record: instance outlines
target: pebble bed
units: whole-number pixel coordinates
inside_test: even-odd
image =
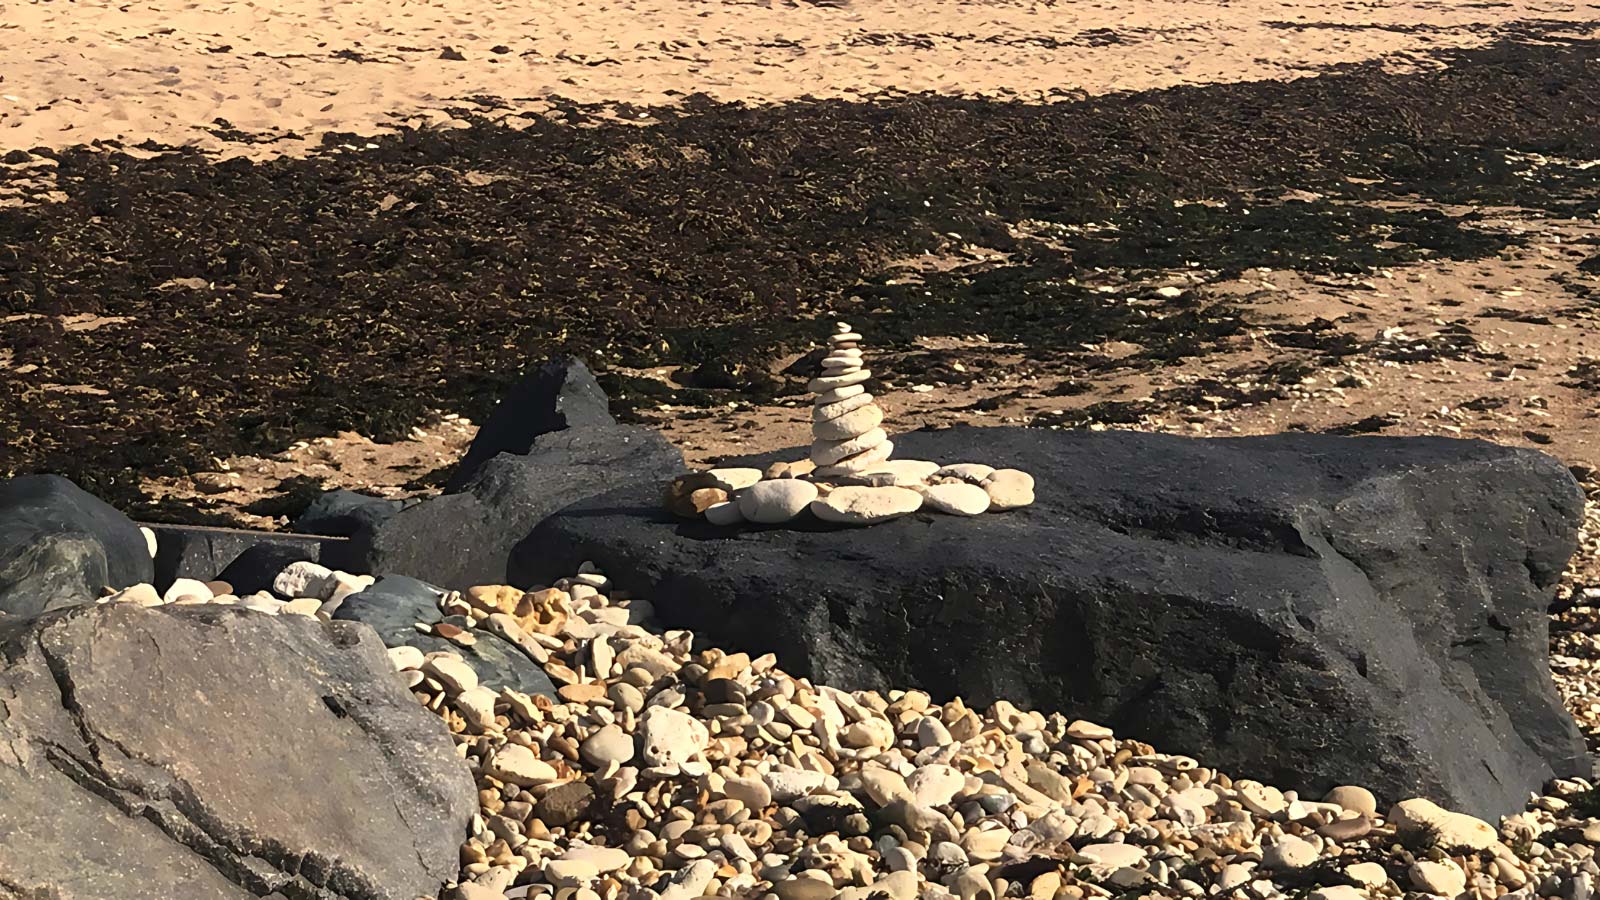
[[[425,627],[462,644],[487,628],[521,646],[558,684],[559,701],[486,685],[454,654],[394,648],[390,658],[418,700],[442,717],[479,783],[481,811],[462,850],[461,881],[446,894],[461,900],[544,897],[566,900],[613,900],[620,897],[909,898],[1304,897],[1317,900],[1417,896],[1589,899],[1598,873],[1592,851],[1600,836],[1600,800],[1588,780],[1561,780],[1497,827],[1414,798],[1381,811],[1368,790],[1348,785],[1318,800],[1225,774],[1090,723],[1018,709],[1004,700],[984,709],[933,701],[922,691],[845,692],[785,674],[771,655],[756,658],[702,646],[690,632],[655,629],[649,602],[612,591],[605,576],[586,565],[578,575],[537,591],[485,586],[440,598],[446,621]]]
[[[1590,752],[1600,751],[1600,576],[1594,562],[1580,568],[1579,561],[1600,561],[1600,474],[1593,471],[1575,471],[1587,496],[1584,524],[1580,532],[1580,546],[1561,588],[1572,606],[1552,619],[1551,664],[1553,677],[1569,710],[1587,736]]]

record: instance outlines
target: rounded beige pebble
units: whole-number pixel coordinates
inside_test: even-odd
[[[685,712],[660,706],[651,706],[639,719],[643,761],[650,766],[678,765],[696,758],[708,746],[710,735],[705,725]]]
[[[834,402],[812,406],[812,419],[814,423],[833,419],[872,403],[874,399],[872,394],[864,392]]]
[[[272,583],[272,590],[282,596],[292,598],[312,596],[322,598],[333,585],[333,570],[327,567],[311,561],[302,560],[290,564],[275,577]]]
[[[599,874],[599,869],[594,863],[583,859],[567,859],[566,858],[547,861],[544,868],[544,876],[549,883],[560,888],[578,888],[594,880]]]
[[[1375,815],[1377,808],[1376,798],[1370,790],[1359,786],[1338,786],[1329,791],[1324,798],[1325,802],[1332,803],[1350,811],[1366,815]]]
[[[323,605],[321,600],[311,597],[294,599],[283,606],[280,612],[286,614],[294,614],[314,617]]]
[[[418,648],[407,645],[402,645],[393,648],[389,648],[387,652],[391,663],[397,671],[411,669],[420,669],[425,661],[424,653]]]
[[[454,705],[468,723],[480,731],[489,728],[494,722],[494,706],[498,696],[497,692],[490,688],[481,685],[468,691],[464,691],[454,698]]]
[[[995,892],[988,878],[980,867],[970,866],[963,869],[954,876],[951,886],[960,900],[994,900]]]
[[[974,860],[991,861],[998,859],[1014,833],[1010,830],[997,822],[980,827],[971,827],[964,832],[959,843],[969,858]]]
[[[1246,809],[1260,816],[1274,816],[1284,811],[1289,806],[1281,791],[1274,787],[1247,780],[1241,780],[1234,783],[1235,797]]]
[[[835,388],[817,396],[814,401],[814,405],[818,407],[829,405],[867,393],[865,387],[859,384]]]
[[[980,482],[995,473],[996,469],[989,465],[977,463],[960,463],[943,466],[934,473],[934,477],[949,477],[976,482]]]
[[[764,474],[765,478],[771,480],[802,477],[811,473],[816,466],[808,458],[791,462],[776,462],[769,466]]]
[[[984,488],[962,482],[953,482],[928,486],[923,490],[926,505],[940,512],[956,515],[975,516],[987,511],[991,504],[991,497]]]
[[[665,884],[657,883],[659,900],[690,900],[704,896],[719,868],[718,864],[710,860],[700,859],[677,871],[668,878]]]
[[[1147,854],[1144,848],[1138,845],[1123,843],[1100,843],[1083,846],[1077,853],[1092,860],[1096,865],[1107,868],[1113,868],[1138,865],[1146,860]]]
[[[597,767],[603,767],[611,763],[625,764],[631,760],[635,751],[633,738],[614,723],[601,728],[584,740],[579,749],[580,754],[584,760]]]
[[[1499,843],[1498,832],[1486,822],[1466,814],[1446,810],[1424,798],[1411,798],[1394,805],[1386,818],[1390,824],[1401,830],[1420,829],[1438,832],[1437,846],[1453,851],[1459,848],[1474,850],[1490,849]]]
[[[814,476],[823,478],[856,473],[884,462],[893,454],[894,441],[885,441],[876,446],[831,466],[820,466],[814,470]]]
[[[787,804],[823,786],[827,778],[823,773],[810,770],[779,765],[761,776],[769,790],[771,799],[779,803]]]
[[[1447,860],[1438,862],[1423,860],[1412,863],[1407,873],[1413,886],[1419,890],[1429,893],[1453,898],[1459,896],[1465,889],[1467,881],[1465,873],[1454,862]]]
[[[865,433],[845,440],[816,442],[811,449],[810,457],[820,467],[835,465],[852,457],[872,449],[888,440],[888,434],[881,428],[874,428]]]
[[[922,495],[909,489],[896,487],[841,487],[829,493],[827,497],[814,501],[810,506],[811,510],[819,519],[840,524],[867,525],[890,520],[914,512],[922,506]]]
[[[238,605],[251,610],[271,615],[279,614],[286,602],[260,592],[241,599]]]
[[[930,807],[939,807],[950,803],[954,797],[965,789],[965,776],[958,770],[946,764],[935,763],[920,767],[905,780],[912,791],[914,801],[918,804]]]
[[[742,491],[737,500],[740,515],[747,521],[762,524],[777,524],[787,522],[799,516],[818,495],[818,488],[810,482],[797,479],[781,479],[761,482]]]
[[[485,768],[487,774],[503,782],[526,787],[553,781],[558,777],[555,769],[537,757],[531,749],[522,745],[507,743],[497,750]]]
[[[1085,720],[1074,720],[1068,725],[1066,733],[1071,738],[1081,740],[1096,740],[1110,738],[1115,735],[1111,728]]]
[[[929,461],[908,459],[886,461],[861,470],[860,474],[864,475],[886,473],[893,476],[893,486],[909,486],[922,484],[938,468],[938,464]]]
[[[818,394],[823,394],[838,389],[862,384],[870,379],[872,375],[871,371],[866,369],[859,370],[837,375],[826,375],[811,379],[807,385],[808,391]]]
[[[880,766],[873,766],[864,769],[859,773],[862,789],[876,806],[881,807],[895,800],[913,800],[913,795],[905,779],[899,773]]]
[[[911,871],[898,871],[884,875],[867,888],[868,896],[886,895],[892,900],[914,900],[918,895],[918,875]]]
[[[147,583],[141,583],[123,589],[106,598],[104,602],[132,602],[144,607],[162,606],[163,600],[152,585]]]
[[[827,874],[819,870],[805,870],[788,879],[776,883],[773,889],[781,900],[832,900],[836,892],[835,886]]]
[[[1374,862],[1359,862],[1351,865],[1345,869],[1345,874],[1365,886],[1371,888],[1381,887],[1390,881],[1386,868],[1381,864]]]
[[[876,718],[868,718],[848,725],[839,735],[840,742],[848,747],[857,748],[885,749],[893,745],[895,738],[894,728],[887,720]]]
[[[758,814],[772,803],[774,793],[760,777],[742,777],[734,776],[725,779],[723,790],[724,795],[739,802],[754,814]]]
[[[1368,900],[1368,894],[1359,888],[1348,885],[1321,886],[1307,894],[1307,900]]]
[[[176,579],[163,595],[162,599],[163,603],[172,603],[184,597],[198,597],[208,601],[214,596],[214,592],[202,582],[195,579],[181,577]]]
[[[737,501],[727,501],[709,506],[704,512],[705,519],[712,524],[722,526],[738,524],[744,521],[744,517],[741,512]]]
[[[1011,469],[996,470],[981,483],[991,499],[991,508],[995,510],[1008,510],[1028,506],[1035,501],[1033,476],[1019,470]]]
[[[1292,835],[1284,835],[1275,842],[1263,849],[1262,864],[1269,868],[1281,871],[1300,869],[1311,865],[1319,859],[1319,853],[1317,847],[1309,841]]]
[[[707,473],[726,486],[726,490],[732,491],[741,490],[756,484],[763,479],[763,470],[749,467],[713,468]]]
[[[864,434],[878,427],[883,419],[883,412],[878,406],[869,404],[860,407],[835,418],[817,422],[813,426],[814,437],[819,440],[847,440]]]
[[[558,859],[566,861],[579,861],[586,862],[594,866],[598,872],[605,873],[624,869],[632,859],[627,852],[619,848],[584,845],[575,845],[566,850]]]
[[[158,546],[157,537],[154,531],[148,527],[140,526],[139,529],[144,539],[148,553],[153,559],[157,554]]]
[[[435,656],[425,659],[421,669],[433,677],[443,685],[448,693],[455,694],[476,687],[479,683],[477,673],[461,659],[452,654]]]

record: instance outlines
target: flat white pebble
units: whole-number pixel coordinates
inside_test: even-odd
[[[931,485],[923,490],[926,506],[943,513],[966,516],[973,516],[981,514],[988,510],[991,504],[991,497],[984,488],[966,483],[955,482]]]

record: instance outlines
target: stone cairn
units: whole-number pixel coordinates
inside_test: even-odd
[[[840,322],[831,338],[829,355],[822,362],[823,374],[808,383],[808,389],[816,394],[812,411],[813,444],[810,459],[818,467],[813,474],[822,477],[851,474],[868,470],[875,464],[887,462],[895,446],[882,427],[883,413],[863,385],[872,375],[862,364],[861,336]]]
[[[864,385],[872,373],[863,366],[862,336],[845,323],[836,324],[820,374],[807,384],[815,396],[812,408],[812,446],[807,460],[777,463],[767,469],[719,468],[678,477],[668,486],[663,503],[668,510],[684,518],[702,518],[715,525],[732,526],[744,523],[772,525],[793,521],[808,513],[821,521],[851,525],[872,525],[926,509],[964,517],[1027,506],[1034,501],[1034,479],[1028,473],[977,463],[943,464],[920,460],[890,460],[895,446],[882,426],[884,414]]]

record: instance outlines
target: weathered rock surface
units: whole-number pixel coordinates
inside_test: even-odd
[[[1089,719],[1230,771],[1317,797],[1338,784],[1365,784],[1387,802],[1418,795],[1485,818],[1514,811],[1551,776],[1587,773],[1582,738],[1558,699],[1547,668],[1547,603],[1575,543],[1583,497],[1564,466],[1543,454],[1471,441],[1298,435],[1212,440],[1134,433],[965,428],[906,435],[900,442],[909,456],[935,460],[983,459],[1034,474],[1038,502],[1024,509],[967,519],[923,511],[868,529],[731,530],[671,520],[657,509],[658,485],[621,489],[565,509],[535,530],[510,564],[513,584],[548,580],[592,558],[619,588],[650,598],[663,624],[702,631],[732,649],[770,651],[825,683],[844,688],[917,687],[985,704],[1000,699]],[[751,463],[794,456],[793,449]]]
[[[347,540],[339,537],[182,525],[150,524],[157,538],[154,578],[156,588],[163,590],[180,576],[202,581],[227,580],[238,590],[246,593],[266,587],[276,572],[293,561],[302,560],[321,562],[341,556]],[[269,574],[262,565],[269,560],[280,565]],[[223,577],[223,572],[230,572],[238,581]],[[256,587],[261,576],[266,577],[266,584]]]
[[[226,607],[198,606],[146,610],[129,603],[75,608],[30,619],[0,620],[0,696],[5,697],[0,741],[0,895],[64,900],[293,897],[404,900],[433,895],[460,870],[457,855],[477,803],[473,781],[441,724],[408,694],[375,637],[365,628],[298,617],[269,617]]]
[[[0,613],[22,615],[94,601],[106,585],[119,588],[153,580],[153,566],[145,539],[135,524],[117,510],[58,475],[22,476],[0,483]]]
[[[382,576],[369,588],[344,599],[332,616],[336,620],[360,622],[371,627],[387,647],[411,646],[427,653],[448,650],[459,654],[478,676],[481,683],[514,689],[526,693],[555,697],[555,688],[543,669],[520,649],[487,629],[474,629],[476,643],[464,647],[437,635],[418,632],[415,623],[434,624],[443,618],[438,606],[439,588],[406,576]]]
[[[501,454],[483,465],[462,492],[432,498],[398,513],[377,530],[363,559],[346,571],[410,575],[450,589],[462,590],[475,585],[503,583],[510,549],[542,519],[566,505],[628,483],[647,482],[659,501],[661,486],[684,469],[681,453],[656,432],[635,426],[612,425],[569,429],[541,435],[525,455]]]
[[[537,438],[545,434],[573,427],[615,425],[615,419],[610,415],[608,399],[583,361],[572,357],[559,357],[540,365],[512,387],[480,429],[446,486],[445,493],[455,493],[466,489],[480,468],[501,453],[524,455],[530,453]]]
[[[293,529],[301,533],[349,537],[365,532],[371,532],[403,508],[403,501],[371,496],[344,489],[338,489],[323,493],[295,518],[291,524]]]

